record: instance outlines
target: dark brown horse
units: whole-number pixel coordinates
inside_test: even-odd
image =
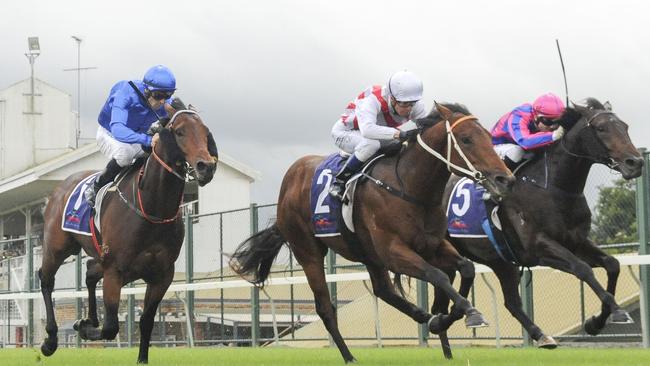
[[[570,128],[559,142],[548,147],[527,164],[517,171],[517,181],[511,194],[500,203],[499,217],[518,263],[527,267],[546,266],[572,274],[587,284],[596,294],[602,303],[601,313],[588,319],[584,324],[585,332],[594,335],[600,332],[611,313],[611,323],[627,323],[632,319],[616,302],[614,298],[620,267],[617,260],[597,247],[588,237],[591,226],[591,213],[583,192],[591,166],[595,163],[604,164],[621,173],[624,178],[629,180],[641,175],[643,164],[642,157],[630,140],[627,125],[612,112],[608,102],[604,105],[590,97],[584,106],[576,105],[565,112],[563,125]],[[518,266],[501,258],[487,238],[448,238],[455,248],[462,254],[475,261],[491,267],[499,280],[501,285],[506,307],[541,348],[554,348],[558,345],[553,338],[544,334],[531,320],[522,309],[522,301],[518,291],[519,280]],[[449,299],[443,289],[436,289],[432,314],[446,313]],[[603,267],[607,272],[607,289],[603,288],[595,278],[592,267]],[[441,330],[449,327],[458,317],[441,316],[437,325]],[[445,206],[450,196],[458,177],[450,179],[445,192]],[[451,351],[443,340],[446,357],[451,358]]]
[[[71,192],[78,182],[94,172],[87,171],[72,175],[53,191],[45,210],[44,221],[43,261],[39,273],[47,314],[46,337],[41,347],[42,353],[48,357],[57,350],[57,328],[51,295],[54,288],[55,275],[59,267],[68,256],[78,254],[82,248],[91,258],[87,263],[86,283],[89,295],[88,318],[77,322],[75,326],[81,338],[92,340],[113,340],[119,331],[118,314],[121,286],[142,278],[147,284],[143,312],[140,319],[140,343],[138,363],[148,363],[148,351],[154,318],[158,305],[174,277],[174,264],[180,252],[184,234],[184,227],[179,211],[184,191],[186,170],[191,167],[198,182],[202,186],[211,181],[216,168],[217,150],[211,134],[196,112],[189,110],[182,110],[175,113],[170,122],[155,136],[151,154],[141,169],[132,169],[117,185],[117,190],[106,194],[102,203],[101,227],[104,250],[102,255],[96,250],[91,237],[61,230],[62,211]],[[95,293],[96,285],[103,276],[104,326],[99,329]]]
[[[326,285],[323,260],[329,248],[351,261],[361,262],[367,267],[376,295],[419,323],[427,323],[433,316],[406,300],[397,293],[390,280],[388,271],[405,274],[443,288],[466,318],[466,326],[471,327],[486,326],[483,316],[453,289],[445,272],[459,270],[470,285],[474,275],[473,263],[460,256],[444,238],[446,227],[445,214],[441,206],[443,190],[452,170],[461,169],[484,183],[493,194],[500,196],[507,194],[515,179],[493,150],[489,134],[462,105],[440,104],[427,118],[417,121],[419,128],[418,142],[412,141],[396,156],[380,159],[368,174],[392,187],[400,187],[403,194],[411,197],[408,201],[369,181],[359,185],[356,190],[353,216],[355,231],[354,240],[348,241],[341,237],[315,237],[310,218],[310,185],[316,168],[324,160],[323,156],[307,156],[298,160],[290,167],[283,180],[279,197],[276,223],[243,242],[231,258],[230,264],[237,273],[257,284],[262,284],[268,276],[272,263],[285,241],[303,268],[314,295],[317,312],[337,346],[345,362],[355,361],[338,329],[336,316]],[[441,155],[446,153],[448,161]]]

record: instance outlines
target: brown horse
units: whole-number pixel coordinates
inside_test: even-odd
[[[117,184],[117,190],[106,194],[101,205],[102,211],[101,219],[103,254],[98,253],[90,237],[61,230],[61,217],[67,199],[78,182],[94,172],[87,171],[72,175],[53,191],[45,210],[43,253],[42,267],[38,271],[47,314],[46,337],[41,347],[42,353],[48,357],[57,350],[57,328],[51,295],[54,288],[55,274],[62,263],[68,256],[78,254],[82,248],[91,258],[87,263],[86,283],[89,296],[88,318],[77,322],[74,326],[82,339],[97,340],[104,339],[113,340],[119,331],[118,314],[121,286],[142,278],[147,284],[143,313],[140,319],[140,343],[138,363],[148,363],[148,349],[156,310],[174,276],[174,265],[183,243],[184,227],[179,211],[182,200],[187,170],[191,167],[198,182],[202,186],[211,181],[216,168],[217,150],[211,134],[196,112],[189,110],[179,110],[154,139],[151,155],[140,169],[131,169]],[[100,330],[97,314],[95,293],[96,285],[102,277],[105,312],[104,324]]]
[[[499,216],[516,262],[520,265],[528,267],[543,265],[574,275],[590,287],[602,303],[601,313],[586,320],[584,326],[588,334],[595,335],[601,332],[609,316],[611,323],[629,323],[631,319],[627,312],[618,305],[614,297],[620,266],[616,259],[599,248],[588,238],[591,226],[591,212],[583,192],[592,164],[604,164],[621,173],[624,179],[629,180],[642,175],[643,159],[629,138],[627,125],[611,109],[609,103],[603,104],[593,98],[587,98],[584,105],[576,105],[568,108],[562,119],[567,132],[559,142],[545,148],[532,160],[517,170],[517,181],[510,196],[500,202]],[[501,285],[506,308],[517,319],[540,348],[554,349],[557,345],[554,339],[543,332],[523,310],[518,288],[519,284],[518,266],[500,256],[487,238],[464,238],[454,237],[449,240],[460,253],[477,262],[482,263],[492,268]],[[432,314],[446,314],[449,300],[444,291],[436,288]],[[443,333],[460,316],[437,316],[437,325]],[[607,284],[605,289],[596,279],[591,267],[605,267],[607,274]],[[444,196],[445,207],[450,198],[454,184],[458,181],[457,177],[449,180]],[[448,341],[441,337],[446,358],[452,356]]]
[[[441,206],[443,190],[452,170],[464,172],[483,182],[497,196],[505,195],[514,182],[514,177],[493,151],[489,134],[463,106],[448,104],[436,105],[436,109],[427,118],[416,121],[421,130],[416,142],[411,142],[398,155],[379,160],[368,173],[388,186],[401,187],[403,194],[391,194],[386,188],[368,181],[357,186],[353,219],[356,232],[351,242],[339,237],[316,238],[310,220],[310,186],[315,170],[325,157],[309,155],[298,160],[290,167],[283,180],[279,197],[276,223],[240,244],[230,261],[231,267],[242,276],[253,276],[251,282],[262,285],[268,276],[272,263],[285,241],[303,268],[314,295],[317,312],[346,362],[355,361],[338,329],[336,316],[326,285],[323,260],[329,248],[351,261],[366,264],[376,295],[419,323],[427,323],[433,316],[406,300],[397,293],[389,278],[388,270],[423,280],[444,289],[465,316],[467,327],[486,326],[485,321],[480,313],[451,287],[446,271],[458,270],[469,285],[474,276],[473,264],[459,255],[445,239],[446,227],[445,213]],[[440,152],[447,152],[446,160]]]

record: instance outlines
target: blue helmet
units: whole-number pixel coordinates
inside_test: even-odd
[[[175,91],[176,87],[176,80],[174,75],[171,70],[167,67],[162,65],[157,65],[152,67],[146,72],[144,76],[143,81],[147,86],[150,91]]]

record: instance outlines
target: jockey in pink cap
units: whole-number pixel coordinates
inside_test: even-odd
[[[564,133],[564,128],[558,125],[557,121],[566,108],[560,97],[552,93],[547,93],[538,97],[532,104],[528,103],[519,106],[499,119],[491,131],[493,144],[495,145],[495,150],[512,171],[522,160],[527,152],[550,144],[560,139]]]

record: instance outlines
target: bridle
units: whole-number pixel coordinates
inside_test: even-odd
[[[561,139],[560,145],[567,154],[575,157],[590,160],[596,163],[601,163],[607,166],[611,169],[616,169],[619,165],[615,160],[606,154],[608,149],[597,135],[592,124],[595,118],[604,115],[615,115],[615,113],[610,111],[602,110],[604,111],[599,111],[589,118],[584,125],[580,127],[573,135],[579,135],[583,129],[588,128],[592,133],[595,140],[598,141],[601,147],[605,152],[605,157],[600,156],[592,157],[594,156],[579,154],[571,151],[567,146],[566,137]],[[584,119],[585,117],[580,118]]]
[[[457,171],[463,173],[472,178],[478,183],[482,183],[485,179],[483,173],[476,169],[466,156],[457,142],[456,138],[453,133],[453,129],[463,122],[468,121],[476,121],[479,119],[471,114],[460,118],[450,125],[449,119],[445,119],[445,125],[447,137],[447,154],[446,158],[425,143],[421,137],[421,133],[417,133],[417,142],[423,149],[438,159],[446,163],[448,171],[452,173],[452,168]],[[456,165],[451,162],[451,153],[452,145],[461,158],[467,165],[467,169],[460,166]]]

